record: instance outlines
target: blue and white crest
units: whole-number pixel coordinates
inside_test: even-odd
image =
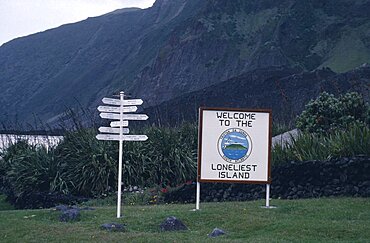
[[[248,158],[251,153],[252,149],[252,142],[249,135],[245,131],[241,129],[236,128],[232,128],[227,130],[223,132],[218,140],[218,151],[221,157],[227,162],[236,164],[244,161]]]

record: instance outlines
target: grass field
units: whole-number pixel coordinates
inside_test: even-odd
[[[327,198],[323,199],[295,200],[272,200],[270,204],[278,207],[274,209],[265,209],[260,207],[265,201],[212,203],[202,203],[200,212],[189,211],[194,208],[193,204],[148,206],[123,206],[124,217],[120,219],[115,219],[116,207],[99,207],[94,211],[83,211],[80,222],[70,223],[58,222],[59,212],[48,209],[44,210],[5,210],[0,212],[0,242],[7,242],[370,242],[370,198]],[[159,225],[167,216],[175,216],[180,219],[188,226],[189,230],[180,232],[160,232]],[[99,229],[100,224],[109,222],[116,222],[126,224],[127,232],[109,232]],[[227,234],[216,238],[208,238],[207,235],[216,227],[226,230]]]

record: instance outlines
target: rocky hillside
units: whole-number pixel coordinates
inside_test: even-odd
[[[208,87],[219,84],[234,88],[231,81],[243,76],[248,76],[256,70],[265,70],[273,73],[278,69],[288,70],[286,74],[291,75],[298,70],[309,71],[328,66],[335,72],[344,72],[370,61],[370,19],[368,15],[370,7],[370,0],[352,1],[344,0],[328,1],[310,0],[306,1],[290,0],[275,1],[269,0],[235,0],[231,1],[215,0],[157,0],[153,7],[145,10],[136,9],[120,10],[101,16],[11,41],[0,47],[0,89],[3,93],[0,97],[0,121],[17,118],[20,122],[29,122],[35,113],[43,121],[55,121],[65,109],[78,103],[93,110],[104,96],[110,96],[119,90],[124,90],[144,99],[147,106],[153,106],[191,92],[201,94]],[[264,92],[269,93],[280,92],[272,79],[263,84]],[[261,90],[260,79],[243,79],[246,86]],[[253,98],[255,103],[272,102],[269,96],[259,95]],[[298,84],[303,87],[310,84]]]
[[[184,121],[196,122],[198,115],[198,108],[202,106],[207,107],[228,107],[251,108],[272,108],[274,119],[280,121],[289,121],[295,118],[304,108],[308,101],[317,97],[321,92],[325,91],[337,95],[343,93],[352,91],[359,92],[367,102],[370,102],[370,66],[363,66],[347,72],[338,74],[327,68],[320,69],[313,71],[300,71],[296,69],[276,68],[260,69],[245,73],[239,76],[214,85],[194,92],[188,93],[154,107],[149,107],[145,111],[151,118],[150,123],[166,125],[178,124]]]

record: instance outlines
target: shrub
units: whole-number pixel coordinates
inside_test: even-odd
[[[23,154],[24,154],[24,151],[28,150],[29,146],[27,142],[22,140],[10,145],[6,150],[1,153],[0,166],[0,191],[8,195],[14,195],[13,183],[9,180],[8,172],[11,170],[12,161]]]
[[[195,125],[186,124],[180,127],[172,128],[167,128],[149,127],[133,133],[138,133],[148,134],[149,140],[145,142],[124,142],[122,183],[126,186],[130,185],[145,186],[163,185],[163,186],[180,184],[186,181],[195,179],[196,175],[196,168],[197,130]],[[76,195],[92,197],[100,197],[107,194],[115,192],[117,187],[118,151],[118,142],[98,141],[95,137],[97,131],[90,129],[80,129],[76,131],[68,132],[65,136],[64,141],[59,144],[56,150],[61,167],[60,178],[64,185],[59,185],[58,190],[66,190]]]
[[[103,194],[106,194],[113,190],[116,186],[117,170],[117,150],[112,142],[98,141],[95,137],[96,131],[92,129],[79,129],[79,130],[66,133],[63,141],[57,146],[56,151],[60,167],[60,174],[61,182],[57,186],[58,190],[64,190],[73,194],[81,196],[93,197],[97,197]]]
[[[325,135],[313,134],[305,132],[301,134],[296,138],[292,138],[292,143],[286,146],[276,145],[273,149],[272,157],[274,164],[287,162],[290,161],[323,160],[333,157],[345,157],[359,155],[370,155],[370,131],[369,127],[362,125],[356,124],[349,127],[348,130],[337,130],[330,134]]]
[[[128,185],[136,185],[147,186],[160,185],[164,186],[171,185],[176,185],[196,177],[196,167],[197,131],[195,125],[186,124],[180,127],[168,128],[149,127],[143,131],[148,135],[149,141],[138,143],[135,142],[127,143],[124,158],[125,170],[124,179]],[[132,181],[134,177],[138,177],[136,181]]]
[[[58,176],[59,166],[55,158],[53,149],[47,151],[45,147],[30,145],[25,141],[18,141],[9,147],[2,155],[2,160],[0,161],[1,179],[1,191],[7,195],[9,200],[18,208],[25,208],[40,207],[44,205],[46,201],[49,201],[48,196],[50,192],[54,191]],[[43,198],[39,201],[41,194],[44,194]]]
[[[334,95],[324,92],[316,99],[311,101],[306,105],[305,109],[297,119],[296,125],[300,130],[316,133],[323,133],[332,131],[341,128],[345,128],[354,123],[364,124],[368,124],[368,118],[369,106],[357,92],[353,92],[342,95],[338,98],[335,98]]]

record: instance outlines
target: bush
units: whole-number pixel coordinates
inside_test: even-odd
[[[57,185],[57,190],[62,191],[69,192],[75,195],[90,197],[97,197],[110,192],[116,187],[117,181],[117,150],[112,142],[98,141],[95,137],[97,131],[90,129],[79,129],[79,130],[66,133],[63,141],[56,147],[57,158],[60,165],[60,181]]]
[[[24,152],[25,151],[29,149],[29,144],[25,141],[18,141],[17,143],[13,144],[7,148],[4,152],[1,153],[0,166],[0,191],[8,195],[14,195],[13,183],[11,183],[10,179],[8,175],[8,174],[11,169],[12,161],[23,154]]]
[[[126,185],[135,185],[146,186],[161,185],[164,187],[168,185],[177,185],[189,180],[195,179],[196,173],[197,130],[195,125],[187,124],[180,127],[170,128],[165,128],[151,127],[147,128],[142,132],[148,135],[149,140],[145,142],[136,142],[126,143],[125,148],[124,160],[125,170],[123,178],[125,181]]]
[[[272,157],[274,164],[287,162],[290,161],[324,160],[334,157],[346,157],[358,155],[370,155],[370,131],[369,127],[357,124],[349,126],[348,130],[338,130],[334,131],[330,134],[325,135],[321,134],[302,133],[296,138],[292,138],[292,144],[283,146],[277,144],[273,149]]]
[[[149,127],[133,133],[148,134],[149,140],[145,142],[124,142],[123,165],[123,172],[122,181],[125,186],[134,185],[138,186],[171,185],[176,185],[196,178],[196,168],[197,130],[195,125],[186,124],[180,127],[172,128],[167,128]],[[56,150],[61,168],[60,177],[62,182],[67,182],[59,190],[66,189],[70,192],[76,195],[91,197],[100,197],[115,192],[117,187],[118,151],[118,142],[98,141],[95,137],[97,131],[90,129],[79,129],[79,130],[67,133],[63,142],[59,144]]]
[[[312,100],[306,105],[305,109],[297,119],[296,125],[300,130],[316,133],[326,133],[338,129],[345,128],[354,123],[363,124],[368,124],[369,120],[369,105],[363,100],[362,96],[355,92],[348,93],[337,98],[334,97],[334,95],[323,92],[316,100]]]
[[[45,203],[43,202],[36,202],[31,198],[35,198],[35,195],[43,194],[47,195],[55,189],[55,183],[58,182],[59,170],[60,170],[59,165],[55,159],[54,150],[47,151],[45,147],[30,145],[25,141],[18,141],[7,149],[2,155],[2,160],[0,161],[1,181],[1,191],[7,195],[9,200],[18,208],[29,208],[41,206]],[[47,200],[46,197],[45,195],[43,199]]]

